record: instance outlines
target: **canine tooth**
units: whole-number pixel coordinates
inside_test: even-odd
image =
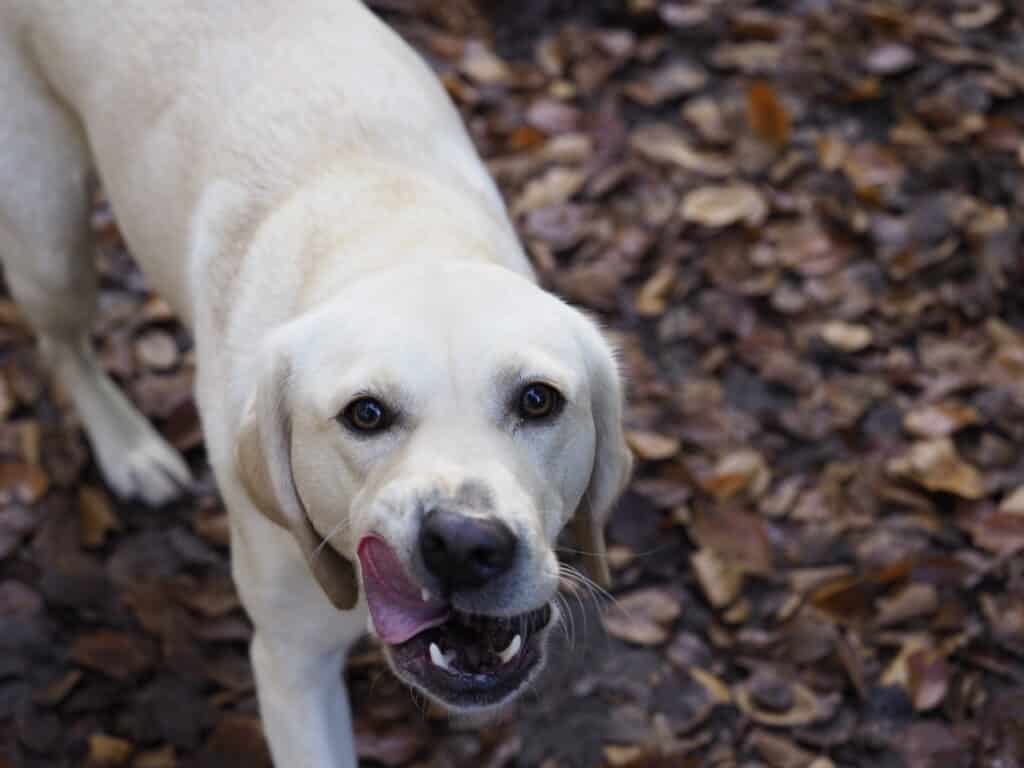
[[[431,601],[431,594],[425,587],[421,589],[421,595],[422,602],[427,603]]]
[[[508,663],[520,652],[522,645],[522,640],[520,635],[516,634],[506,649],[498,653],[503,665]]]
[[[449,654],[442,654],[439,646],[435,643],[430,643],[429,650],[431,660],[434,665],[446,671],[451,672]]]

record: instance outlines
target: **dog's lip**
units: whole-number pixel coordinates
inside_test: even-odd
[[[383,642],[389,645],[401,644],[426,630],[444,623],[451,614],[451,608],[447,602],[428,595],[408,577],[393,550],[382,537],[376,534],[369,534],[361,539],[357,551],[362,571],[365,596],[376,633]]]
[[[454,612],[448,621],[419,633],[403,643],[386,647],[386,654],[393,668],[400,678],[451,708],[462,710],[490,708],[506,702],[519,692],[543,665],[545,640],[556,612],[552,604],[548,603],[539,609],[506,619]],[[446,637],[447,627],[467,622],[507,622],[506,634],[520,633],[519,650],[512,659],[498,664],[496,659],[482,667],[461,669],[457,658],[461,647],[450,644]],[[443,668],[431,659],[431,645],[438,646],[438,654],[455,651],[452,668]]]

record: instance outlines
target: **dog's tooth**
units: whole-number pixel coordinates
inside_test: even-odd
[[[522,639],[520,634],[516,634],[506,649],[498,654],[503,664],[507,664],[520,652],[522,645]]]
[[[421,588],[421,596],[422,602],[427,603],[431,601],[431,595],[427,588]]]
[[[436,666],[446,671],[450,672],[451,670],[449,659],[449,655],[443,654],[436,643],[431,643],[429,647],[429,652],[432,663]]]

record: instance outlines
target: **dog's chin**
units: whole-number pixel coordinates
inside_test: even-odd
[[[538,609],[518,616],[500,618],[455,612],[441,625],[428,629],[397,645],[385,645],[385,655],[392,669],[401,680],[448,710],[466,725],[478,725],[501,718],[509,712],[516,699],[542,671],[546,661],[547,645],[551,627],[557,622],[557,611],[551,603]]]

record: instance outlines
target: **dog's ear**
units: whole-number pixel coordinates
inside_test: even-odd
[[[339,609],[348,610],[354,607],[358,599],[358,581],[353,564],[330,546],[320,546],[321,539],[309,519],[295,484],[291,460],[291,424],[288,403],[288,382],[290,369],[284,353],[268,354],[269,361],[259,377],[253,394],[246,406],[239,432],[235,456],[236,470],[255,506],[266,516],[292,533],[318,582],[332,603]]]
[[[583,553],[587,575],[603,588],[610,587],[611,577],[606,554],[604,527],[615,503],[629,481],[633,465],[633,456],[626,442],[623,429],[623,385],[612,347],[594,324],[587,322],[584,342],[590,385],[592,415],[595,427],[595,454],[589,484],[572,522],[572,528],[577,548]]]

